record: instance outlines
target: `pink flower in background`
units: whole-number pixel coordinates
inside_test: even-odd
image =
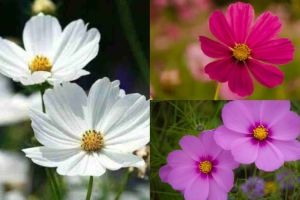
[[[220,91],[220,97],[221,95],[222,99],[227,100],[238,100],[243,99],[246,97],[242,97],[237,94],[233,93],[230,89],[227,82],[226,83],[222,83]]]
[[[188,67],[191,72],[192,75],[195,80],[204,81],[209,81],[210,79],[206,73],[204,71],[204,67],[213,60],[209,57],[204,54],[199,45],[200,44],[191,44],[187,47],[186,52],[186,58]]]
[[[225,151],[216,144],[213,137],[215,131],[205,131],[197,137],[188,135],[182,138],[179,143],[182,149],[183,150],[175,150],[168,155],[167,164],[161,168],[159,173],[162,181],[170,184],[174,189],[182,192],[186,200],[227,200],[227,194],[233,186],[234,178],[233,169],[238,167],[238,163],[234,161],[230,152],[229,151]]]
[[[281,23],[278,17],[273,15],[269,12],[265,12],[258,17],[254,22],[254,12],[253,7],[249,4],[239,2],[230,5],[227,10],[226,16],[220,11],[216,11],[210,16],[209,23],[210,30],[219,42],[210,39],[206,37],[200,36],[201,48],[207,56],[218,59],[205,67],[205,71],[211,78],[220,82],[228,82],[230,90],[241,96],[247,96],[252,94],[254,89],[253,82],[251,75],[260,83],[269,88],[277,86],[283,82],[284,74],[275,66],[290,62],[293,58],[294,48],[290,40],[283,38],[277,38],[281,28]]]
[[[285,161],[294,161],[300,159],[300,142],[296,140],[300,133],[300,117],[295,113],[290,110],[290,101],[279,101],[274,100],[268,101],[257,101],[244,100],[240,101],[233,101],[228,103],[223,107],[222,114],[222,118],[224,125],[215,130],[215,137],[216,143],[226,150],[230,150],[233,156],[236,161],[245,164],[255,163],[258,168],[265,171],[273,171],[281,167]]]

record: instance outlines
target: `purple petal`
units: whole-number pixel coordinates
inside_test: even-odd
[[[226,192],[218,185],[214,179],[210,179],[209,182],[209,193],[208,200],[227,200],[227,192]]]
[[[225,150],[221,152],[216,159],[218,162],[218,166],[225,168],[232,169],[234,169],[238,167],[239,165],[239,163],[234,160],[232,155],[230,151],[227,151]]]
[[[275,123],[280,121],[278,120],[282,120],[283,116],[287,113],[290,112],[290,101],[286,100],[263,100],[265,101],[260,101],[261,103],[261,112],[260,110],[261,116],[261,121],[264,123],[268,124],[268,126],[272,126]]]
[[[195,161],[190,158],[184,151],[180,150],[176,150],[170,153],[169,154],[167,158],[168,164],[169,165],[172,167],[185,166],[189,167],[190,166],[194,166],[195,162]]]
[[[219,167],[217,167],[216,172],[212,173],[213,178],[216,182],[223,190],[223,191],[228,192],[232,189],[234,181],[234,174],[232,170],[230,169],[223,168]]]
[[[215,130],[214,138],[217,144],[223,148],[223,149],[227,150],[231,150],[231,146],[233,142],[234,141],[238,139],[242,138],[246,135],[244,134],[235,132],[228,129],[224,126],[221,126]]]
[[[199,174],[198,174],[194,168],[184,167],[180,167],[182,168],[173,168],[170,172],[168,176],[168,181],[171,186],[176,190],[185,190],[188,185],[192,183],[195,179],[201,179]]]
[[[248,137],[247,137],[234,141],[231,147],[231,152],[235,160],[240,163],[247,164],[253,163],[257,158],[259,146],[259,143],[256,143],[256,144],[252,142],[252,138]]]
[[[217,157],[218,155],[222,150],[219,145],[216,144],[214,137],[214,131],[205,131],[200,134],[199,137],[203,145],[205,152],[206,155],[210,155],[213,159]]]
[[[209,190],[209,184],[208,179],[197,178],[197,179],[186,188],[184,194],[185,200],[206,200],[208,196]]]
[[[179,143],[184,152],[188,155],[193,159],[196,161],[199,161],[199,159],[204,153],[205,155],[205,151],[203,143],[198,137],[189,135],[186,135],[181,139]]]
[[[162,167],[161,167],[159,171],[159,175],[161,180],[166,183],[168,182],[168,177],[170,172],[172,168],[170,166],[166,165]]]
[[[296,140],[292,141],[287,141],[273,140],[272,142],[279,150],[283,155],[285,161],[295,161],[300,159],[300,142]]]

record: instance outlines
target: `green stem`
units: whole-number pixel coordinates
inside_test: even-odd
[[[125,175],[124,178],[122,185],[120,189],[115,198],[115,200],[119,200],[123,192],[124,191],[129,179],[131,172],[128,170]]]
[[[214,95],[214,100],[218,100],[219,98],[219,94],[221,86],[221,83],[217,83],[217,87]]]
[[[132,18],[130,13],[130,9],[128,4],[126,0],[116,0],[116,3],[117,7],[120,17],[121,24],[123,28],[125,33],[130,47],[133,55],[137,63],[137,65],[139,69],[142,74],[146,84],[149,84],[149,71],[148,62],[143,52],[142,47],[138,39],[137,33],[136,33]]]
[[[86,198],[86,200],[90,200],[92,192],[93,184],[93,176],[90,176],[88,187]]]

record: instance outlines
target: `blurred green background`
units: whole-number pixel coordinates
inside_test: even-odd
[[[22,46],[22,33],[25,23],[36,13],[43,12],[56,16],[63,27],[72,21],[81,18],[92,27],[97,28],[101,34],[99,55],[84,68],[91,73],[75,81],[87,91],[96,80],[106,76],[112,80],[119,79],[122,87],[127,93],[137,92],[149,97],[149,14],[149,2],[144,0],[37,0],[0,0],[0,37],[8,38]],[[32,102],[41,103],[39,94],[30,95],[35,92],[31,89],[25,89],[21,84],[13,82],[0,75],[0,200],[52,200],[54,197],[44,168],[37,166],[27,159],[21,149],[31,147],[38,142],[34,140],[27,109]],[[97,200],[113,199],[122,192],[120,199],[127,200],[140,200],[149,199],[149,185],[147,174],[140,174],[141,172],[135,169],[130,173],[129,180],[125,183],[128,174],[127,169],[116,172],[108,172],[104,176],[94,179],[95,183],[92,199]],[[73,178],[60,176],[61,190],[65,200],[85,199],[87,179],[78,177]]]
[[[213,99],[216,88],[216,82],[209,80],[203,71],[204,66],[211,60],[201,53],[198,40],[199,35],[204,35],[213,38],[208,28],[208,19],[210,15],[214,10],[219,9],[225,10],[229,4],[237,1],[221,0],[193,0],[187,1],[169,0],[152,0],[150,5],[151,9],[150,36],[150,65],[151,87],[151,98],[160,100],[167,99]],[[299,47],[300,43],[300,0],[282,0],[246,1],[242,0],[242,2],[248,2],[252,4],[255,9],[256,17],[264,11],[270,11],[279,17],[282,23],[282,30],[279,36],[291,39],[296,48],[293,62],[279,67],[285,74],[284,83],[272,89],[265,88],[259,84],[255,83],[255,90],[252,96],[248,97],[250,99],[296,99],[300,98],[299,88],[300,80],[300,51]],[[241,98],[231,93],[225,83],[221,90],[221,99],[237,99]]]
[[[185,135],[198,135],[204,130],[214,129],[222,124],[221,117],[221,112],[224,105],[228,101],[175,101],[151,101],[151,173],[150,178],[151,196],[151,200],[164,200],[168,199],[177,200],[183,200],[181,193],[173,190],[171,186],[161,181],[158,173],[160,168],[166,164],[167,155],[172,151],[180,149],[179,144],[179,140]],[[273,187],[270,188],[265,185],[263,198],[255,198],[255,200],[299,200],[300,196],[300,187],[299,183],[300,171],[300,161],[294,162],[285,163],[284,166],[272,173],[268,173],[255,169],[254,165],[242,165],[237,169],[234,170],[235,176],[235,182],[234,187],[229,194],[229,200],[244,200],[248,199],[246,194],[243,193],[240,187],[251,176],[255,175],[261,178],[267,183],[271,183]],[[292,101],[292,110],[300,115],[300,101]],[[277,176],[288,169],[289,175],[285,175],[283,180],[278,180]],[[290,188],[283,187],[283,183],[292,183]]]

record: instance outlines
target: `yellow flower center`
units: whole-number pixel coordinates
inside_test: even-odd
[[[96,152],[102,149],[104,145],[104,141],[103,136],[101,133],[94,130],[87,130],[83,135],[81,142],[81,148],[86,151],[89,152]]]
[[[31,73],[39,71],[43,71],[50,72],[52,68],[52,64],[48,58],[44,56],[40,55],[35,56],[34,58],[29,65],[29,70],[30,68]]]
[[[239,61],[244,61],[248,59],[251,53],[251,49],[245,44],[238,44],[240,43],[236,44],[232,51],[233,51],[233,57]]]
[[[212,168],[212,163],[211,162],[206,160],[207,161],[200,162],[199,167],[200,171],[203,173],[207,174],[211,172]]]
[[[263,126],[264,125],[260,125],[258,126],[254,129],[253,130],[253,134],[254,138],[255,138],[261,141],[266,139],[269,133],[268,134],[268,129]]]

